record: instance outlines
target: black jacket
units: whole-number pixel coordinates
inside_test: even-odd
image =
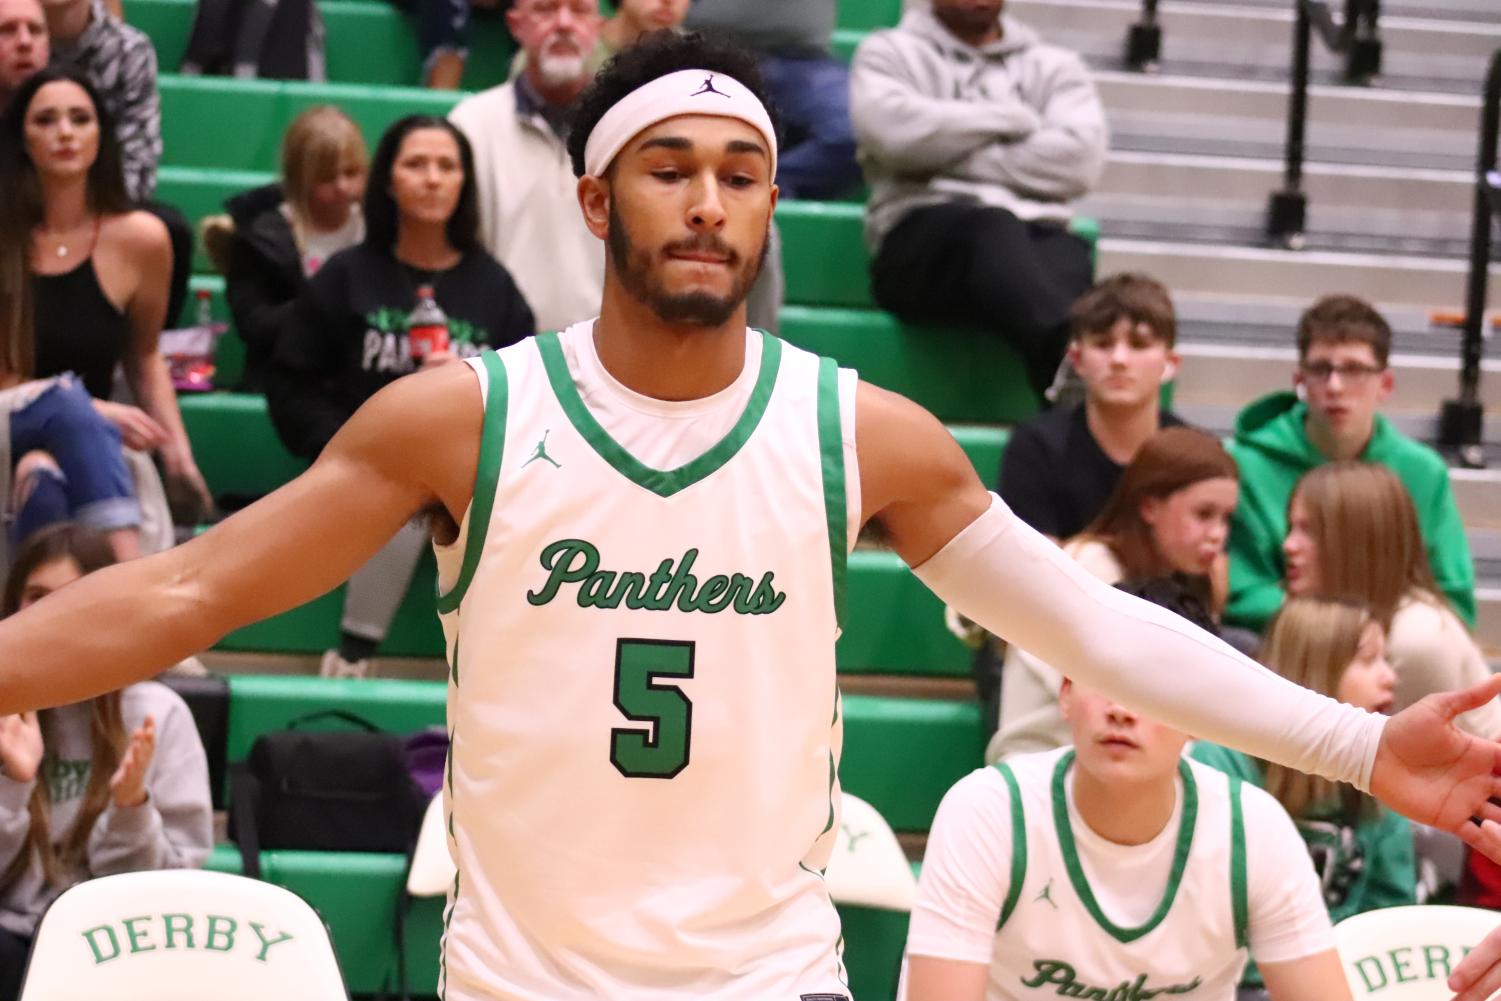
[[[536,333],[532,312],[507,270],[481,248],[468,252],[455,267],[435,275],[416,274],[388,252],[361,243],[334,254],[307,283],[290,310],[278,338],[266,391],[271,420],[287,448],[298,456],[314,459],[348,418],[376,392],[417,368],[410,354],[407,332],[408,315],[416,304],[416,286],[431,283],[437,303],[447,315],[453,354],[462,358],[511,344]]]
[[[265,388],[277,336],[290,313],[294,301],[307,283],[291,226],[280,210],[283,198],[279,183],[248,190],[227,200],[225,206],[235,225],[225,292],[236,332],[246,346],[245,372],[239,389],[261,392]]]

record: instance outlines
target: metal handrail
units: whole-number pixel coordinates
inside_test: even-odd
[[[1501,131],[1501,49],[1491,56],[1485,85],[1476,173],[1465,321],[1462,340],[1459,397],[1444,401],[1440,414],[1440,443],[1454,452],[1462,464],[1477,468],[1485,464],[1481,446],[1484,412],[1479,392],[1484,341],[1483,336],[1494,220],[1501,215],[1501,172],[1498,168],[1498,135]]]
[[[1303,247],[1308,200],[1302,189],[1312,38],[1315,28],[1323,42],[1331,51],[1346,56],[1345,79],[1353,83],[1364,83],[1380,73],[1382,58],[1382,43],[1379,36],[1379,0],[1345,0],[1344,21],[1336,24],[1327,0],[1296,0],[1296,9],[1287,130],[1285,146],[1283,187],[1270,196],[1266,230],[1271,239],[1294,250]]]
[[[1127,65],[1142,72],[1155,72],[1160,64],[1162,37],[1162,30],[1157,18],[1158,0],[1142,0],[1141,19],[1128,28],[1124,58]]]

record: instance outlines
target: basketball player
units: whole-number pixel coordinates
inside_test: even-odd
[[[1207,1001],[1234,1001],[1248,953],[1255,958],[1272,1001],[1350,1001],[1319,879],[1298,829],[1276,800],[1264,791],[1182,757],[1186,736],[1148,720],[1085,686],[1064,680],[1059,705],[1072,731],[1073,747],[1013,757],[963,778],[945,797],[932,828],[909,932],[906,1001],[1012,1001],[1064,997],[1128,999],[1177,996]],[[1216,628],[1202,604],[1155,582],[1140,591],[1209,630]]]
[[[838,921],[820,877],[837,824],[840,715],[834,660],[847,556],[859,526],[873,522],[926,583],[968,617],[1170,725],[1263,757],[1360,785],[1419,820],[1501,845],[1497,745],[1460,734],[1451,718],[1494,696],[1501,681],[1429,701],[1388,722],[1289,685],[1167,613],[1098,584],[987,493],[944,426],[917,406],[745,325],[744,298],[760,266],[776,196],[777,140],[752,59],[698,39],[664,36],[629,50],[598,76],[578,106],[571,142],[583,219],[610,252],[600,318],[505,350],[400,379],[354,415],[304,476],[186,545],[88,577],[0,624],[0,713],[66,703],[149,676],[239,626],[308,601],[343,581],[417,512],[432,509],[440,563],[440,608],[449,645],[452,752],[445,794],[458,877],[449,903],[440,982],[446,1001],[771,1000],[845,999]]]

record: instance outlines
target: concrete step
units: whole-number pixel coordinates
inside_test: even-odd
[[[1290,3],[1277,8],[1179,1],[1161,6],[1158,19],[1163,31],[1161,71],[1174,74],[1287,81],[1295,17]],[[1382,17],[1383,74],[1373,85],[1382,89],[1422,89],[1478,95],[1491,52],[1501,47],[1501,23],[1388,16]],[[1080,52],[1098,69],[1123,69],[1124,41],[1129,27],[1140,19],[1142,5],[1125,0],[1011,0],[1006,11],[1040,32],[1047,41]],[[1343,60],[1316,41],[1313,47],[1313,80],[1343,84]]]
[[[1102,182],[1080,205],[1080,211],[1101,221],[1103,231],[1117,237],[1256,244],[1263,241],[1268,197],[1284,183],[1281,162],[1263,159],[1117,151],[1111,153]],[[1454,170],[1407,169],[1339,164],[1309,164],[1304,173],[1304,190],[1309,200],[1307,248],[1464,257],[1468,252],[1474,184],[1473,173]]]
[[[1476,641],[1483,649],[1491,649],[1501,646],[1501,586],[1490,584],[1477,586],[1476,592],[1477,606],[1477,620],[1474,635]]]
[[[1433,20],[1462,20],[1501,25],[1501,8],[1492,0],[1384,0],[1381,6],[1383,23],[1390,17],[1419,18]],[[1223,7],[1265,9],[1283,9],[1287,7],[1286,0],[1201,0],[1207,4]]]
[[[1463,303],[1468,266],[1462,258],[1356,253],[1313,250],[1296,251],[1241,245],[1218,246],[1192,243],[1110,238],[1099,241],[1097,270],[1102,274],[1128,270],[1147,272],[1162,281],[1177,295],[1216,296],[1222,300],[1279,303],[1300,308],[1329,292],[1342,291],[1379,303],[1425,312],[1430,309],[1456,307]],[[1493,264],[1491,285],[1501,268]]]
[[[1482,529],[1494,532],[1501,532],[1501,470],[1494,469],[1478,470],[1451,469],[1450,477],[1462,518],[1471,529]]]
[[[1187,153],[1282,160],[1285,141],[1288,95],[1287,85],[1253,80],[1218,80],[1181,76],[1102,71],[1095,75],[1112,129],[1112,148],[1144,152]],[[1386,91],[1353,87],[1315,86],[1310,88],[1307,158],[1310,162],[1350,163],[1472,171],[1478,141],[1479,95]]]

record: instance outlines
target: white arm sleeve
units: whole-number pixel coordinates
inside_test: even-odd
[[[1295,825],[1277,801],[1262,790],[1246,784],[1242,788],[1246,835],[1249,942],[1252,957],[1259,963],[1290,962],[1323,953],[1336,947],[1332,927],[1322,894],[1321,885],[1305,843]]]
[[[1368,789],[1385,718],[1342,704],[1287,681],[1167,610],[1114,589],[1080,568],[1054,544],[1016,518],[999,497],[992,495],[991,507],[914,572],[940,598],[987,629],[1083,683],[1165,725],[1295,769]]]

